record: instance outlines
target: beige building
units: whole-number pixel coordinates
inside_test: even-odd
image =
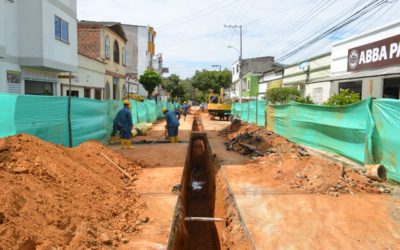
[[[325,79],[330,76],[331,54],[327,53],[304,60],[303,61],[286,66],[284,70],[283,83],[283,87],[293,87],[297,88],[300,92],[302,96],[310,96],[315,103],[320,104],[329,99],[331,88],[330,82]]]
[[[71,74],[71,96],[81,97],[82,98],[92,98],[100,100],[104,99],[104,84],[106,81],[106,62],[88,57],[79,53],[78,58],[78,72]],[[61,83],[61,95],[65,96],[69,95],[69,74],[63,74],[59,76]]]
[[[72,94],[77,94],[82,98],[82,89],[86,89],[86,95],[84,92],[83,96],[89,96],[90,92],[90,98],[98,98],[101,91],[101,99],[122,99],[127,93],[125,85],[126,71],[126,45],[127,39],[120,23],[112,22],[79,21],[78,26],[78,49],[80,56],[79,64],[80,72],[73,76],[73,84],[77,90]],[[104,69],[104,79],[100,74]],[[101,78],[104,81],[100,84]]]

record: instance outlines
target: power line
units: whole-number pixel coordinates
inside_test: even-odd
[[[227,2],[224,0],[210,6],[204,9],[191,13],[191,14],[171,22],[163,25],[158,28],[159,32],[162,32],[186,23],[190,21],[194,20],[200,17],[216,11],[232,4],[238,1],[238,0],[231,1]]]
[[[308,47],[313,44],[327,36],[337,31],[361,18],[363,16],[379,7],[384,4],[390,2],[387,0],[375,0],[368,3],[359,9],[354,13],[348,17],[344,20],[339,22],[323,32],[322,34],[318,34],[308,41],[299,46],[295,49],[291,50],[287,52],[276,61],[280,62],[296,54],[303,49]],[[393,3],[395,1],[393,1],[389,3]]]

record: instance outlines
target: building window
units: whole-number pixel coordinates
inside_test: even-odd
[[[389,79],[384,79],[383,94],[383,98],[387,98],[398,99],[400,98],[400,78],[387,78]]]
[[[126,54],[125,47],[123,47],[122,50],[122,65],[125,66],[126,66]]]
[[[69,42],[69,32],[68,28],[69,24],[58,16],[55,16],[55,37],[60,40],[67,42]]]
[[[339,90],[342,89],[347,89],[352,92],[357,93],[359,93],[361,99],[362,95],[362,81],[351,81],[349,82],[340,82],[339,85]]]
[[[117,78],[113,77],[113,99],[116,100],[120,99],[119,96],[119,78]]]
[[[239,65],[236,65],[236,72],[239,73]]]
[[[79,91],[75,90],[72,90],[71,93],[71,97],[79,97]],[[69,96],[70,95],[70,91],[68,89],[66,92],[66,96]]]
[[[119,63],[120,62],[120,58],[119,45],[117,41],[117,40],[114,41],[113,50],[113,59],[115,63]]]
[[[110,59],[110,41],[109,36],[106,36],[105,43],[105,55],[106,59]]]

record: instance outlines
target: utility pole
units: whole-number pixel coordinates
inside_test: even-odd
[[[224,25],[224,27],[229,28],[231,28],[235,30],[239,34],[240,38],[240,42],[239,59],[239,70],[240,68],[239,75],[239,82],[240,88],[239,86],[240,103],[242,103],[242,67],[242,25]],[[239,33],[238,31],[239,28]]]

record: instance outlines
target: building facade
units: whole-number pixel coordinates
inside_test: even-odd
[[[132,94],[137,94],[143,96],[147,96],[147,92],[144,88],[139,82],[139,77],[143,74],[145,70],[149,69],[153,69],[158,72],[157,70],[161,67],[161,71],[158,73],[162,73],[162,58],[161,54],[155,58],[155,43],[156,33],[153,27],[147,26],[132,25],[128,24],[123,24],[122,26],[127,37],[126,51],[127,55],[126,68],[126,80],[128,92]]]
[[[101,60],[91,58],[82,54],[78,54],[78,71],[71,74],[71,96],[101,100],[105,99],[104,96],[104,84],[106,81],[106,62]],[[65,96],[69,96],[69,82],[70,74],[60,74],[59,76],[61,83],[61,95]]]
[[[303,96],[310,96],[314,103],[321,104],[329,98],[331,92],[331,88],[330,81],[326,78],[330,78],[330,73],[331,53],[326,53],[321,55],[306,59],[300,62],[289,65],[285,67],[284,72],[282,86],[285,87],[293,87],[299,90],[300,94]]]
[[[127,39],[121,24],[114,22],[106,22],[80,21],[78,24],[78,50],[81,55],[93,59],[89,68],[93,71],[97,71],[93,68],[101,68],[99,64],[93,60],[99,61],[105,63],[105,74],[104,81],[102,84],[102,99],[122,99],[128,92],[125,85],[126,75],[126,63],[127,61],[126,46]],[[81,78],[77,77],[79,80],[79,85],[85,87],[90,87],[93,85],[86,86],[85,75]],[[83,63],[87,66],[88,60],[81,58]],[[96,89],[100,86],[96,83]]]
[[[58,74],[62,72],[76,72],[77,68],[77,26],[76,15],[77,5],[76,0],[56,0],[52,1],[44,0],[21,0],[17,1],[3,0],[0,3],[0,92],[22,94],[58,96],[61,92],[61,87]]]
[[[267,57],[262,57],[243,59],[241,67],[238,60],[232,66],[232,86],[230,91],[230,98],[240,98],[244,97],[243,94],[247,95],[247,93],[250,89],[251,85],[249,84],[243,79],[245,75],[251,72],[254,75],[259,77],[259,75],[272,69],[274,64],[274,57],[266,56]],[[242,83],[241,85],[240,76],[242,76]]]
[[[331,82],[332,94],[338,93],[340,89],[349,89],[354,92],[360,93],[362,100],[370,96],[377,98],[389,98],[400,99],[400,21],[398,21],[339,42],[333,45],[332,52],[332,75],[330,79]]]

